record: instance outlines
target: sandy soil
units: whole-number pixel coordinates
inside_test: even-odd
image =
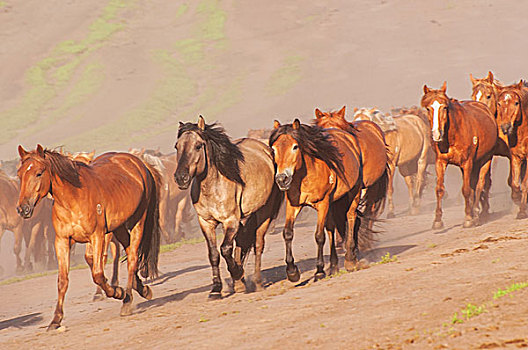
[[[278,230],[268,236],[263,265],[267,286],[263,292],[231,294],[226,269],[222,271],[225,282],[223,301],[208,301],[207,297],[210,286],[210,269],[207,261],[205,244],[188,245],[161,255],[160,264],[163,275],[152,283],[155,297],[150,302],[135,296],[136,314],[127,318],[118,317],[120,302],[113,300],[92,302],[93,285],[88,270],[72,271],[66,302],[63,332],[44,332],[51,317],[56,297],[56,276],[47,276],[0,287],[2,302],[0,315],[0,348],[27,347],[49,349],[142,347],[168,348],[182,347],[277,348],[372,348],[395,349],[447,348],[451,349],[528,347],[527,324],[526,318],[528,289],[521,289],[499,299],[493,299],[494,293],[515,283],[527,282],[528,268],[523,257],[528,245],[524,221],[514,220],[513,208],[508,205],[508,192],[495,190],[492,194],[492,221],[477,228],[462,229],[463,211],[457,191],[458,184],[454,180],[447,188],[451,197],[446,202],[445,218],[446,228],[441,231],[431,231],[433,198],[429,190],[421,216],[406,216],[406,210],[398,210],[397,218],[381,222],[379,241],[374,249],[363,254],[371,264],[370,268],[313,283],[315,248],[313,237],[313,212],[295,228],[294,253],[302,272],[301,283],[293,284],[285,280],[283,240]],[[462,312],[470,304],[482,307],[482,313],[467,320]],[[386,252],[397,256],[397,261],[384,264],[376,264]],[[457,168],[449,171],[450,179],[459,178]],[[396,201],[400,208],[406,207],[401,195]],[[494,182],[505,181],[504,176],[496,174]],[[456,312],[462,323],[451,323]],[[246,269],[250,275],[253,267],[250,262]],[[400,183],[398,189],[400,194],[405,192]]]
[[[440,1],[367,0],[295,1],[277,5],[266,2],[202,0],[198,2],[136,1],[124,6],[114,1],[5,1],[0,1],[0,130],[0,159],[14,158],[19,142],[30,148],[38,142],[50,147],[65,145],[67,149],[104,151],[132,147],[160,147],[163,152],[172,151],[178,120],[195,119],[200,112],[209,120],[219,120],[233,137],[244,135],[249,128],[269,127],[275,117],[285,122],[299,116],[306,122],[312,118],[314,108],[336,109],[342,106],[377,106],[385,110],[393,106],[418,104],[424,82],[435,88],[447,79],[449,95],[462,99],[470,97],[469,72],[480,78],[491,69],[505,83],[528,77],[525,39],[528,2],[480,0]],[[406,190],[399,179],[395,201],[397,218],[381,222],[379,241],[374,249],[363,254],[372,267],[314,283],[315,252],[313,217],[309,215],[295,227],[294,253],[303,274],[299,285],[285,281],[283,241],[280,232],[283,222],[279,220],[275,234],[268,235],[263,261],[264,275],[268,283],[263,293],[231,294],[227,279],[223,301],[207,301],[211,275],[205,244],[187,245],[161,256],[160,267],[164,274],[152,284],[155,298],[148,302],[135,295],[136,313],[131,317],[119,318],[120,303],[114,300],[92,302],[94,287],[88,269],[71,271],[62,332],[45,333],[56,302],[56,276],[52,275],[0,286],[0,348],[50,349],[93,348],[219,348],[293,348],[474,349],[528,347],[527,287],[495,300],[493,293],[528,279],[526,221],[515,220],[505,181],[506,162],[502,159],[494,169],[490,222],[476,228],[462,229],[463,211],[459,194],[460,171],[449,168],[444,231],[431,231],[434,203],[431,187],[427,189],[421,215],[407,216]],[[2,241],[0,264],[12,262],[9,232]],[[483,313],[465,320],[463,311],[473,304]],[[386,253],[399,256],[395,262],[376,264]],[[7,265],[4,276],[13,272]]]

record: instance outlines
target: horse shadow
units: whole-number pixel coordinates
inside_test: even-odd
[[[179,270],[167,273],[165,273],[154,280],[154,281],[155,282],[150,285],[153,286],[160,285],[166,283],[167,281],[183,274],[196,271],[209,268],[211,266],[207,265],[198,265],[196,266],[192,266]]]
[[[12,327],[17,328],[22,328],[30,326],[40,322],[43,320],[41,313],[34,313],[20,316],[6,320],[0,322],[0,330]]]
[[[409,244],[407,245],[397,245],[384,247],[380,247],[368,250],[362,254],[362,257],[366,259],[369,263],[381,261],[379,260],[388,253],[392,256],[400,254],[404,252],[417,246],[413,244]]]
[[[191,289],[182,291],[174,294],[167,295],[163,297],[158,298],[141,302],[136,305],[137,314],[145,312],[148,309],[164,306],[165,304],[185,299],[188,295],[193,294],[200,293],[204,293],[210,290],[210,285],[206,285],[204,286],[196,287]]]

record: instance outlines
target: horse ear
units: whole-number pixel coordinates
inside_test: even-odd
[[[430,90],[427,86],[427,85],[424,84],[423,89],[424,93],[427,94]]]
[[[205,130],[205,121],[202,115],[200,115],[198,119],[197,125],[199,129],[204,130]]]
[[[517,89],[522,89],[523,85],[524,87],[524,83],[523,79],[520,79],[520,80],[517,85],[517,87],[516,85]]]
[[[337,113],[338,116],[343,119],[345,118],[346,106],[346,105],[342,107]]]
[[[296,118],[292,124],[293,129],[296,130],[300,129],[300,123],[299,119]]]
[[[447,89],[447,83],[445,80],[441,88],[440,89],[441,92],[446,93]]]
[[[487,80],[491,83],[495,82],[494,81],[494,77],[492,72],[490,70],[488,73]]]
[[[315,115],[317,119],[321,119],[320,118],[324,117],[324,115],[317,107],[315,110]]]
[[[469,76],[472,83],[474,86],[477,82],[477,80],[473,77],[471,73],[470,72]]]
[[[179,128],[181,128],[184,124],[182,121],[179,121]]]
[[[21,158],[22,158],[28,154],[29,152],[26,151],[22,146],[23,145],[19,145],[18,148],[18,152]]]
[[[353,110],[354,113],[358,112],[359,108],[358,110],[358,107],[354,107]]]
[[[95,154],[95,150],[94,150],[87,155],[92,159],[94,158]]]
[[[279,121],[278,120],[274,120],[274,129],[278,129],[281,125]]]
[[[44,150],[42,146],[43,145],[38,144],[36,150],[38,155],[44,158],[45,157]]]

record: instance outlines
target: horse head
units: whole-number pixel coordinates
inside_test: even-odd
[[[430,89],[425,84],[423,88],[424,92],[421,102],[422,107],[426,108],[431,128],[433,141],[438,142],[442,141],[447,132],[447,127],[449,119],[449,108],[450,102],[449,97],[446,95],[447,85],[445,81],[439,90]]]
[[[207,162],[206,153],[206,142],[201,133],[205,130],[205,119],[200,115],[197,124],[180,122],[177,141],[175,147],[177,154],[177,168],[174,174],[174,178],[180,189],[184,190],[188,188],[195,177],[201,174],[205,171]]]
[[[274,126],[275,132],[271,135],[269,144],[273,151],[273,156],[276,167],[275,181],[281,191],[287,191],[290,187],[292,183],[294,173],[302,166],[303,162],[299,144],[292,134],[294,132],[300,129],[301,125],[299,119],[295,119],[293,123],[282,126],[276,119],[274,122]],[[289,132],[277,133],[280,130],[290,131]]]
[[[20,180],[20,194],[16,209],[20,216],[26,219],[31,217],[35,207],[39,202],[43,198],[47,195],[51,188],[51,169],[50,164],[46,157],[43,147],[39,144],[35,150],[28,152],[19,144],[18,151],[21,159],[17,174]]]
[[[499,136],[507,142],[507,138],[513,134],[515,126],[521,125],[523,113],[523,103],[527,96],[527,92],[522,79],[519,83],[501,88],[498,98],[497,107],[497,124],[499,125],[502,132]]]
[[[496,115],[497,109],[497,88],[496,83],[493,76],[493,74],[490,70],[487,77],[481,79],[475,78],[470,73],[470,79],[472,83],[472,94],[471,96],[472,100],[481,102],[487,105],[493,115]]]
[[[348,130],[350,127],[349,123],[346,121],[345,116],[346,106],[343,106],[339,111],[323,112],[316,108],[315,111],[315,124],[323,128],[340,128],[338,129]]]

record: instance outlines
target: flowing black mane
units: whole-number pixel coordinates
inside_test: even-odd
[[[51,174],[56,176],[65,181],[78,188],[82,187],[78,170],[79,166],[88,166],[81,162],[73,161],[66,156],[52,150],[44,149],[45,159],[49,161]]]
[[[344,168],[342,162],[342,156],[337,147],[334,145],[333,140],[330,134],[326,133],[324,129],[316,125],[312,125],[300,124],[299,129],[294,129],[292,124],[281,125],[273,131],[269,139],[270,148],[275,143],[279,136],[284,135],[290,135],[296,140],[302,153],[308,155],[313,158],[317,158],[325,162],[329,168],[335,171],[343,179],[345,179],[344,172]]]
[[[223,176],[230,180],[238,183],[244,186],[245,184],[241,176],[240,171],[239,162],[244,162],[244,157],[238,146],[232,143],[222,126],[216,124],[218,123],[206,124],[204,130],[200,129],[196,123],[187,122],[189,123],[180,124],[178,131],[178,139],[184,132],[191,131],[198,133],[206,142],[208,146],[207,149],[210,151],[209,158],[213,164]]]

